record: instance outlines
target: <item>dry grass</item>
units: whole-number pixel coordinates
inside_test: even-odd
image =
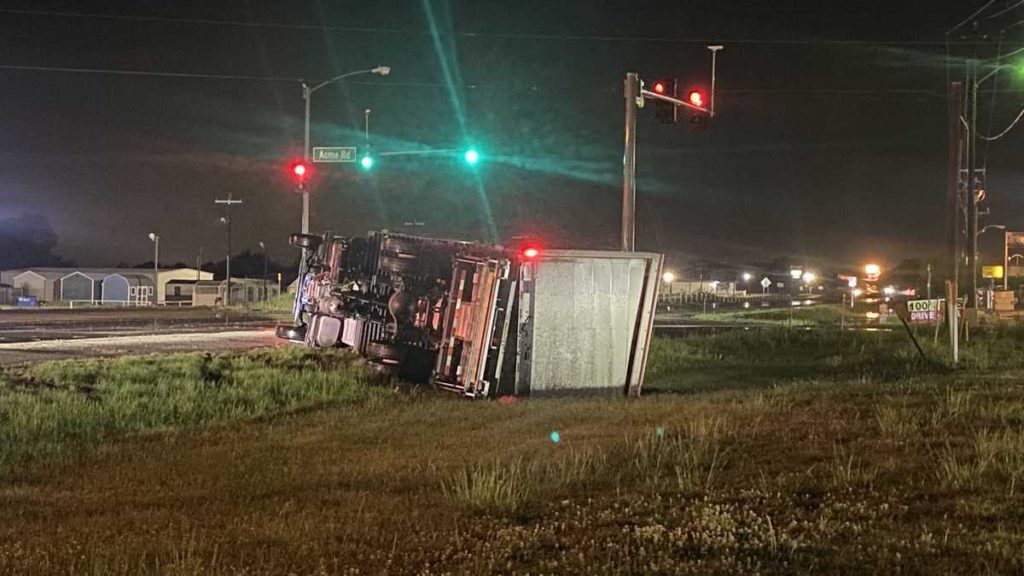
[[[0,574],[168,575],[406,573],[441,574],[538,573],[657,574],[815,573],[826,574],[1017,572],[1024,570],[1024,534],[1019,530],[1024,444],[1024,395],[1017,370],[970,371],[905,378],[853,373],[844,381],[824,359],[820,376],[778,381],[757,390],[734,389],[688,395],[656,394],[635,402],[620,399],[526,400],[507,406],[430,394],[389,394],[267,404],[265,413],[227,418],[153,420],[160,428],[99,429],[104,433],[49,436],[78,457],[24,461],[0,480]],[[43,407],[64,408],[63,394],[88,395],[76,384],[92,378],[101,383],[109,367],[97,365],[49,366],[35,376],[63,387],[5,391],[38,402],[38,422],[55,422]],[[261,357],[262,369],[316,373],[325,368],[306,356]],[[93,402],[117,404],[117,391],[106,389]],[[225,359],[220,378],[245,365]],[[160,370],[136,365],[135,379]],[[128,415],[96,422],[130,422]]]

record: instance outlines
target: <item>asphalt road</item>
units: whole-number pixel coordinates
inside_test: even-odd
[[[44,360],[182,351],[243,349],[280,344],[273,334],[275,319],[268,316],[241,312],[206,309],[113,309],[66,310],[0,310],[0,366]]]

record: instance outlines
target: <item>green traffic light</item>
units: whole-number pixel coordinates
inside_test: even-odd
[[[364,155],[361,160],[360,163],[364,170],[368,170],[372,168],[374,163],[373,157],[369,155]]]
[[[470,149],[465,152],[464,158],[467,163],[472,165],[477,163],[479,160],[479,156],[478,152],[474,149]]]

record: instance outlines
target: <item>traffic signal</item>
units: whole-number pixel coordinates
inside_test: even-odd
[[[374,158],[367,152],[361,157],[360,164],[363,169],[368,171],[373,167],[374,163]]]
[[[689,117],[689,124],[692,129],[707,129],[711,115],[707,111],[695,110],[691,108],[688,109]],[[708,102],[705,94],[702,90],[693,89],[688,92],[687,97],[687,101],[692,105],[706,110]]]
[[[465,162],[470,165],[474,165],[480,160],[480,156],[477,150],[472,147],[465,152],[464,157]]]
[[[300,161],[293,164],[291,168],[291,171],[296,184],[302,186],[306,181],[309,173],[309,169],[305,162]]]
[[[676,123],[678,119],[677,106],[672,103],[659,100],[655,100],[655,110],[657,119],[664,124],[672,124]],[[662,78],[653,82],[652,87],[652,91],[657,94],[677,98],[677,80],[674,78]]]

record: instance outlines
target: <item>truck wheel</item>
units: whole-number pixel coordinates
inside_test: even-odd
[[[369,370],[374,373],[387,378],[397,378],[400,368],[398,364],[392,364],[370,360],[366,364]]]
[[[381,361],[391,363],[397,363],[401,361],[404,356],[405,351],[403,347],[384,341],[372,341],[367,344],[365,352],[366,356]]]
[[[277,326],[275,331],[277,337],[283,339],[295,342],[304,342],[306,331],[306,326],[287,326],[283,325],[281,326]]]
[[[418,266],[418,260],[415,256],[408,254],[401,254],[397,256],[385,256],[380,259],[380,267],[385,270],[400,274],[406,274],[414,272]]]
[[[292,246],[310,249],[316,249],[322,243],[322,238],[319,236],[308,234],[292,234],[289,238],[289,242]]]
[[[390,252],[414,255],[420,247],[418,242],[406,239],[390,237],[384,242],[384,249]]]

